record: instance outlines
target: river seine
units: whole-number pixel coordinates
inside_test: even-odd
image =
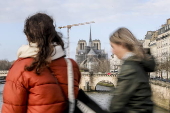
[[[104,109],[108,110],[109,105],[111,96],[112,95],[108,92],[85,92],[95,101]],[[154,113],[169,113],[169,112],[165,110],[158,107],[154,107]],[[0,109],[2,106],[2,93],[4,84],[0,84]],[[100,90],[109,90],[109,88],[107,87],[101,86],[97,86],[97,88],[95,89]],[[1,112],[1,108],[0,110]]]

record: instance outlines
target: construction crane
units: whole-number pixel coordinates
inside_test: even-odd
[[[70,57],[70,44],[69,43],[70,43],[69,39],[70,41],[69,34],[69,30],[72,28],[70,27],[77,26],[88,24],[94,23],[96,22],[93,21],[89,22],[81,23],[69,25],[58,27],[59,29],[66,28],[67,28],[67,33],[68,41],[68,50],[67,48],[68,52],[67,50],[67,56]]]

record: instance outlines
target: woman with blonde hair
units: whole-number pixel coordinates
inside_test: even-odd
[[[127,28],[119,28],[118,30],[113,33],[110,37],[110,42],[112,49],[113,54],[115,54],[118,58],[122,60],[123,63],[121,67],[120,71],[118,75],[118,80],[116,88],[112,93],[113,93],[113,99],[112,97],[111,102],[110,109],[111,113],[152,113],[153,109],[153,103],[151,99],[152,94],[151,89],[149,82],[149,78],[148,73],[154,71],[155,66],[155,62],[152,56],[149,55],[145,53],[143,49],[141,44]]]

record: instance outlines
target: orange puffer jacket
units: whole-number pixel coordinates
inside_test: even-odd
[[[67,85],[67,65],[65,60],[64,57],[51,61],[50,67],[53,72],[55,76],[51,73],[49,69],[44,69],[40,75],[37,75],[33,72],[25,71],[24,68],[26,65],[30,65],[33,60],[32,58],[21,58],[16,61],[10,70],[7,76],[6,81],[4,88],[3,95],[3,100],[2,113],[61,113],[65,111],[67,107],[68,96]],[[80,79],[80,72],[78,67],[75,61],[71,59],[72,63],[74,72],[74,81],[75,87],[74,85],[75,97],[76,97],[78,93],[78,87]]]

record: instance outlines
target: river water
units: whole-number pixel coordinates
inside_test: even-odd
[[[95,101],[104,109],[108,110],[109,105],[111,97],[111,94],[108,92],[85,92]],[[154,113],[169,113],[169,112],[165,110],[158,107],[155,107],[154,109]],[[0,85],[0,110],[1,112],[2,102],[2,96],[3,86],[5,85],[1,84]],[[107,88],[103,86],[97,86],[96,89],[99,90],[104,90],[105,91],[111,89],[107,87]]]

